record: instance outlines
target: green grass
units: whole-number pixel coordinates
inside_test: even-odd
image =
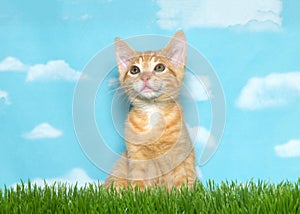
[[[205,185],[198,181],[192,190],[185,188],[178,190],[174,189],[170,192],[163,188],[156,188],[139,191],[137,189],[125,190],[118,192],[112,189],[108,190],[99,184],[91,184],[87,185],[83,188],[69,187],[63,184],[58,184],[50,186],[40,187],[33,185],[29,182],[26,184],[22,183],[14,188],[8,188],[0,189],[0,213],[152,213],[257,213],[300,213],[300,178],[297,182],[284,182],[277,184],[259,181],[258,182],[250,181],[246,183],[230,182],[224,182],[218,185],[212,181],[208,181]]]

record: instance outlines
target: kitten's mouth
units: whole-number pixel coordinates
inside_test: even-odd
[[[155,89],[148,85],[145,85],[141,90],[140,88],[139,94],[142,98],[151,99],[155,98],[159,96],[158,90]]]
[[[146,93],[149,92],[154,92],[153,88],[152,88],[149,86],[145,85],[141,91],[142,92]]]

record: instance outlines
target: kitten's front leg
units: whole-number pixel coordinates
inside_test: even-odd
[[[104,184],[104,187],[108,188],[112,186],[118,189],[122,188],[126,188],[128,184],[128,166],[127,153],[125,152],[120,158],[115,165],[113,169],[110,173]]]
[[[147,165],[146,161],[142,160],[131,159],[130,161],[129,159],[129,169],[128,178],[132,187],[138,186],[140,188],[138,189],[143,189],[147,186],[149,185],[149,181],[147,181],[146,174],[146,165]]]
[[[196,180],[196,176],[195,161],[194,151],[192,151],[190,155],[189,155],[187,159],[174,169],[174,185],[177,187],[183,186],[184,185],[188,185],[189,189],[193,187]]]

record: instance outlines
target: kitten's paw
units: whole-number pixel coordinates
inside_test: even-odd
[[[104,184],[104,187],[107,188],[113,188],[117,190],[117,191],[125,188],[125,190],[128,186],[128,182],[126,179],[122,179],[114,178],[116,179],[109,178],[111,179],[107,179]]]

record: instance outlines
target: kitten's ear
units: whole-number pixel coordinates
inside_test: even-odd
[[[116,59],[117,60],[119,72],[124,72],[126,71],[131,59],[135,53],[135,52],[126,42],[119,38],[116,38],[114,43]]]
[[[178,30],[173,36],[168,43],[163,49],[164,54],[177,66],[184,66],[186,62],[186,53],[187,47],[186,42],[186,38],[183,31],[182,30]]]

